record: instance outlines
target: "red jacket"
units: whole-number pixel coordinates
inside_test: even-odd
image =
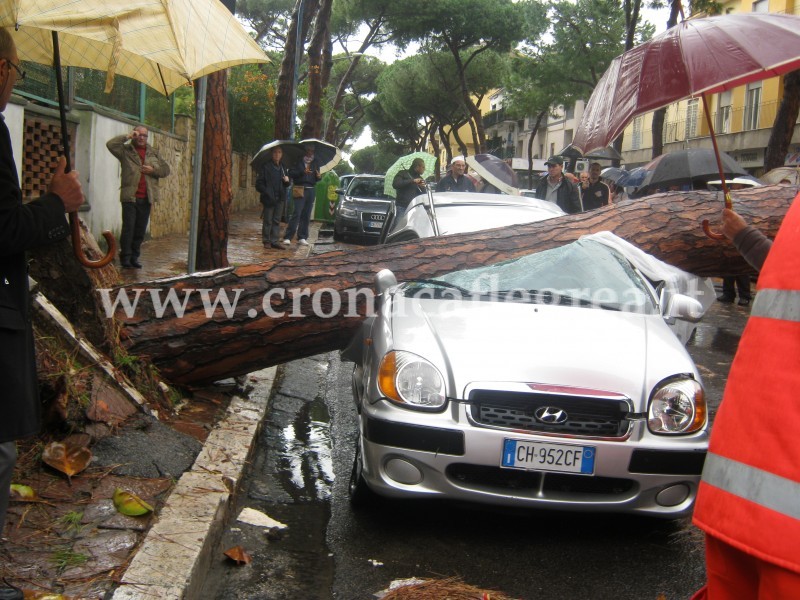
[[[694,523],[709,534],[747,553],[800,574],[800,398],[797,391],[800,386],[800,195],[798,195],[784,220],[759,277],[758,293],[731,368],[722,403],[714,423],[707,457],[694,511]]]

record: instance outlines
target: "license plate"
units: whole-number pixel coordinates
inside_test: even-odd
[[[545,442],[536,442],[519,440],[505,439],[504,444],[501,466],[505,467],[531,470],[592,475],[594,471],[596,449],[592,447]]]
[[[371,228],[382,228],[383,226],[383,222],[381,221],[367,221],[367,226]]]

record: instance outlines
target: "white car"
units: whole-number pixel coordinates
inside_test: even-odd
[[[402,216],[395,220],[394,204],[387,215],[387,223],[381,235],[381,241],[388,243],[400,242],[435,236],[469,232],[511,225],[535,222],[567,214],[554,203],[528,197],[499,194],[454,192],[433,192],[429,195],[423,194],[413,199]]]

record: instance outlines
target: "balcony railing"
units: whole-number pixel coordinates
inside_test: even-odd
[[[516,119],[506,118],[504,109],[500,109],[495,111],[492,111],[483,116],[483,124],[484,128],[487,128],[497,124],[505,121],[509,121],[514,122]]]

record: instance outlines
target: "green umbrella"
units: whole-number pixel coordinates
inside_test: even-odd
[[[413,161],[417,158],[421,158],[425,164],[425,169],[421,176],[424,179],[434,174],[437,158],[429,153],[423,152],[414,152],[401,157],[387,169],[385,176],[384,187],[384,194],[394,198],[396,197],[396,190],[393,188],[392,183],[396,175],[401,171],[410,169]]]

